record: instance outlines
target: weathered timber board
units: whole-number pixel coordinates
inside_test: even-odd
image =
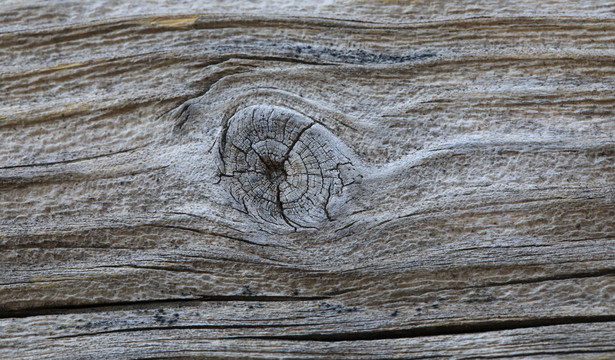
[[[434,357],[613,358],[615,352],[615,5],[609,2],[383,1],[317,2],[213,2],[191,6],[168,1],[135,3],[54,1],[45,3],[14,1],[0,3],[0,357],[29,359],[178,358],[417,358]]]

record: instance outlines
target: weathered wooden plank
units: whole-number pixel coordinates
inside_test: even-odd
[[[215,326],[196,326],[192,327],[170,326],[161,331],[136,327],[126,331],[97,333],[93,336],[39,336],[33,339],[27,336],[29,332],[25,326],[18,335],[2,342],[21,345],[28,350],[29,358],[56,358],[65,356],[91,359],[112,357],[122,359],[141,357],[145,354],[154,354],[158,357],[259,358],[355,358],[420,358],[427,357],[498,358],[502,357],[545,358],[573,358],[604,359],[614,352],[612,330],[614,323],[599,323],[560,325],[522,328],[512,330],[415,337],[411,335],[395,338],[380,339],[378,334],[367,334],[363,340],[299,340],[244,336],[245,327],[221,329]],[[56,333],[47,330],[55,324],[47,322],[35,325],[41,333]],[[6,353],[18,357],[24,353],[14,350]],[[90,323],[81,322],[79,326],[87,329]],[[101,355],[100,348],[105,348],[105,353]]]
[[[287,3],[269,11],[264,3],[180,5],[166,2],[113,7],[100,3],[64,2],[61,13],[52,5],[5,4],[0,7],[0,205],[0,355],[11,358],[286,357],[292,358],[527,357],[612,357],[615,284],[615,172],[614,25],[612,3],[546,3],[538,10],[529,2],[478,1],[462,3],[413,1],[379,4],[373,2],[329,4]]]

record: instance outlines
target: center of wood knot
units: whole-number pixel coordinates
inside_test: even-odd
[[[278,184],[285,180],[287,176],[286,171],[284,167],[284,163],[277,161],[266,161],[262,163],[265,172],[265,176],[268,178],[271,183]]]
[[[340,148],[335,144],[340,142],[323,127],[304,115],[289,109],[275,106],[252,106],[239,111],[229,119],[222,132],[219,145],[220,169],[235,207],[259,221],[282,226],[289,226],[295,229],[310,227],[319,222],[331,220],[330,209],[332,205],[341,195],[344,187],[353,183],[353,164]]]

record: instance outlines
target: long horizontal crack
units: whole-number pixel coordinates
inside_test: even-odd
[[[501,283],[493,284],[488,285],[490,286],[512,285],[521,284],[527,284],[544,282],[551,281],[556,281],[572,279],[576,279],[597,277],[610,276],[615,275],[615,269],[601,269],[603,270],[573,273],[567,273],[551,276],[540,277],[527,279],[517,280]]]
[[[125,149],[114,152],[94,155],[78,158],[64,160],[51,162],[14,165],[0,167],[0,170],[4,170],[18,168],[38,167],[45,166],[51,166],[56,165],[73,163],[77,162],[91,160],[111,156],[118,155],[124,153],[131,152],[145,147],[150,144],[146,144],[141,146]]]
[[[553,281],[557,281],[588,278],[594,278],[615,275],[615,269],[611,269],[607,268],[591,272],[565,273],[549,276],[539,277],[524,279],[492,282],[485,284],[465,286],[455,287],[446,287],[438,288],[422,293],[423,295],[432,292],[453,291],[457,291],[469,289],[480,289],[505,286],[529,284],[539,283]]]
[[[255,339],[274,340],[309,341],[335,342],[344,341],[362,341],[420,337],[453,335],[479,333],[520,329],[573,324],[594,323],[615,322],[615,315],[600,315],[596,316],[570,316],[538,319],[491,321],[485,321],[466,324],[460,324],[436,326],[426,326],[407,329],[391,330],[379,330],[359,332],[324,333],[315,333],[300,335],[251,336],[243,336],[227,337],[230,339]]]
[[[264,244],[250,241],[239,237],[210,231],[206,231],[195,228],[185,226],[177,225],[167,225],[151,224],[147,224],[147,226],[161,228],[182,230],[199,234],[213,236],[217,237],[221,237],[232,240],[237,241],[251,245],[266,247],[271,246],[268,244]]]
[[[611,349],[601,350],[584,350],[580,349],[576,350],[546,351],[542,351],[524,352],[515,354],[495,355],[490,354],[488,359],[495,359],[502,358],[504,359],[517,358],[521,357],[522,358],[534,357],[543,358],[549,355],[560,355],[558,356],[567,355],[576,355],[577,357],[581,354],[605,354],[607,353],[612,354],[615,350],[615,345]],[[474,359],[484,359],[484,357],[478,356],[474,357],[466,357],[467,360]],[[603,358],[611,358],[611,356]]]
[[[240,324],[236,325],[196,325],[176,326],[142,327],[118,329],[88,333],[76,334],[50,337],[54,339],[73,338],[88,336],[95,336],[104,334],[129,332],[144,331],[157,331],[180,330],[219,329],[217,330],[229,329],[256,329],[279,328],[297,327],[297,324],[276,324],[266,325],[244,324]]]
[[[216,296],[204,296],[186,299],[169,299],[119,302],[113,302],[97,304],[63,305],[52,307],[43,307],[15,310],[0,310],[0,319],[21,318],[50,315],[61,315],[78,313],[99,312],[124,311],[134,310],[153,309],[163,306],[166,307],[174,307],[196,306],[202,303],[215,302],[248,302],[252,303],[265,302],[288,302],[315,301],[326,300],[330,298],[326,296],[272,296],[250,295],[218,295]]]

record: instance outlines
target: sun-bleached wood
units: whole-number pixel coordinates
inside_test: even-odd
[[[7,1],[0,6],[0,357],[17,359],[190,358],[401,358],[444,357],[607,358],[615,355],[615,5],[609,2],[399,1],[366,0],[324,3],[279,1],[184,3],[168,1],[127,2]]]

